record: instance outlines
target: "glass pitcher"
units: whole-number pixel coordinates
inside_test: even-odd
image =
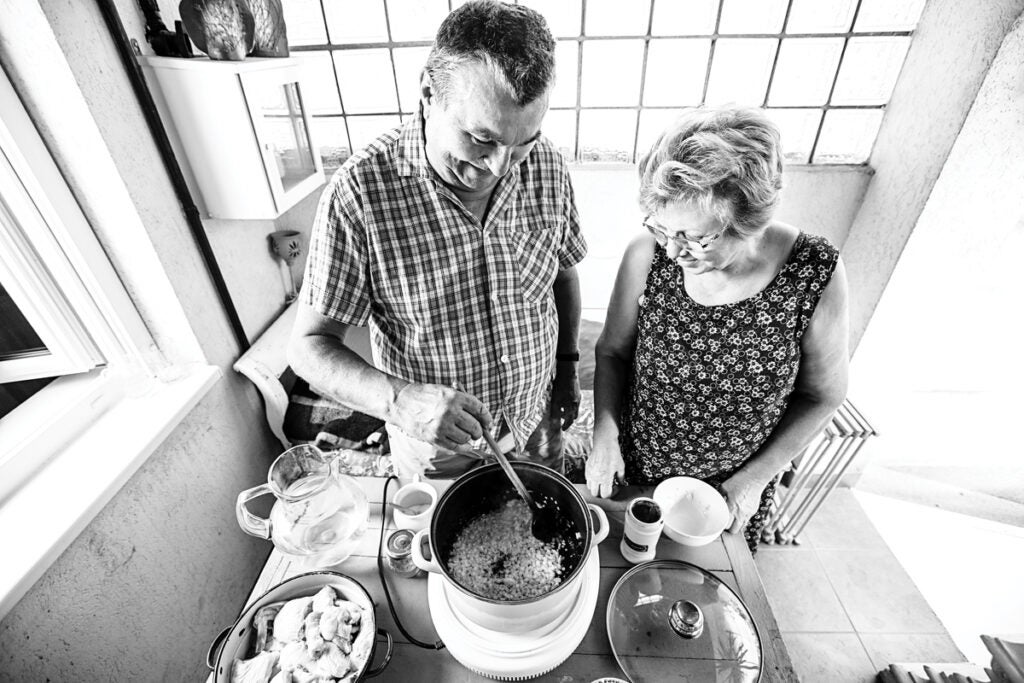
[[[369,507],[365,493],[353,478],[340,472],[339,465],[344,461],[338,457],[330,459],[314,445],[300,445],[287,450],[276,459],[269,469],[268,483],[244,491],[237,497],[236,514],[240,526],[247,533],[262,538],[271,539],[280,552],[302,559],[307,567],[326,567],[338,564],[350,555],[367,528],[369,516]],[[247,501],[270,492],[277,498],[268,519],[256,516],[246,508]]]

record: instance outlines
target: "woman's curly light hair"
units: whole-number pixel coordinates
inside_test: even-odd
[[[752,235],[764,228],[770,220],[779,201],[782,184],[782,154],[778,129],[759,108],[729,107],[701,107],[688,110],[664,131],[639,163],[640,185],[639,202],[646,213],[655,213],[667,204],[682,201],[691,202],[720,220],[741,235]]]

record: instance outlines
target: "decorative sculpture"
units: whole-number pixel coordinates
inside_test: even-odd
[[[254,44],[250,54],[257,57],[287,57],[289,53],[285,23],[283,11],[282,0],[248,0],[250,9],[253,15],[255,23],[254,36]]]
[[[180,0],[179,12],[187,33],[196,46],[214,60],[223,60],[242,61],[253,47],[255,22],[246,0]]]
[[[198,49],[207,54],[211,59],[241,61],[249,54],[259,57],[287,57],[289,53],[287,42],[286,28],[281,0],[181,0],[179,10],[186,32]]]

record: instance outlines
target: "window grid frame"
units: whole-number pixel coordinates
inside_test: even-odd
[[[742,33],[720,33],[724,0],[718,0],[713,33],[653,35],[655,4],[672,0],[650,0],[646,34],[642,35],[586,35],[587,0],[581,0],[579,35],[557,37],[556,42],[575,42],[577,46],[576,99],[574,106],[551,107],[550,111],[572,111],[575,115],[574,139],[570,161],[577,163],[601,163],[583,161],[580,145],[580,120],[582,111],[601,110],[623,110],[637,112],[630,160],[634,164],[642,153],[639,144],[642,114],[643,110],[680,110],[686,107],[675,105],[643,105],[649,53],[650,41],[697,39],[710,40],[701,99],[701,105],[706,102],[718,39],[773,39],[777,41],[765,92],[760,106],[767,111],[778,110],[817,110],[822,113],[818,120],[811,148],[802,164],[820,166],[838,165],[865,166],[869,161],[843,163],[814,161],[822,131],[829,110],[884,110],[888,104],[832,104],[850,38],[879,37],[913,37],[915,30],[854,31],[863,0],[857,0],[846,31],[787,33],[794,0],[788,0],[780,32]],[[330,55],[335,87],[338,95],[340,114],[314,114],[317,119],[341,118],[344,122],[350,154],[356,152],[348,125],[349,118],[380,116],[397,116],[401,122],[414,112],[404,110],[394,54],[396,48],[431,47],[432,40],[394,40],[391,26],[389,0],[380,0],[383,4],[387,41],[355,43],[332,43],[323,0],[319,0],[327,43],[290,47],[293,53],[326,52]],[[768,105],[783,40],[808,38],[830,38],[843,40],[826,101],[820,105]],[[636,105],[582,106],[583,62],[583,43],[607,40],[644,40],[638,101]],[[397,110],[350,113],[346,110],[333,52],[369,49],[388,49],[392,80],[398,105]],[[447,0],[449,13],[453,6],[452,0]]]

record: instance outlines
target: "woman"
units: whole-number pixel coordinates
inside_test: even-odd
[[[586,465],[586,480],[592,495],[611,496],[615,476],[630,484],[653,484],[675,475],[695,476],[720,488],[733,517],[729,532],[741,531],[754,552],[779,473],[821,431],[846,395],[848,370],[846,277],[837,250],[825,240],[771,219],[781,190],[782,159],[778,131],[760,110],[730,107],[691,109],[665,131],[640,163],[640,199],[647,231],[628,245],[616,280],[605,325],[596,347],[594,446]]]

